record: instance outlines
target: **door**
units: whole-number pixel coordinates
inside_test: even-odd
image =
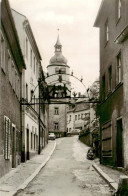
[[[16,129],[13,125],[12,130],[12,168],[15,168],[16,166]]]
[[[122,136],[123,130],[122,123],[122,119],[118,120],[117,121],[117,149],[116,147],[117,151],[117,167],[123,167],[123,140]]]
[[[27,159],[28,161],[30,157],[29,156],[29,129],[27,129]]]

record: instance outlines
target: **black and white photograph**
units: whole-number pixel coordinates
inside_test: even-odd
[[[128,196],[128,81],[128,0],[0,0],[0,196],[109,196]]]

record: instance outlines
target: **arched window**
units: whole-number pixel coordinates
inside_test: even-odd
[[[66,68],[61,68],[61,73],[64,74],[66,73]]]
[[[58,74],[59,72],[59,67],[56,67],[55,69],[55,73]]]

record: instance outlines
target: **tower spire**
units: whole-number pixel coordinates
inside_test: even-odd
[[[60,44],[59,33],[59,28],[56,30],[58,30],[58,34],[56,43],[54,47],[55,47],[55,52],[61,52],[62,46],[61,42]]]

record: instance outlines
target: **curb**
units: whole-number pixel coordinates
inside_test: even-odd
[[[92,165],[92,166],[100,175],[109,185],[113,190],[114,188],[114,191],[117,191],[118,187],[118,184],[105,173],[95,164]]]
[[[56,147],[56,141],[52,150],[47,158],[35,171],[31,176],[27,178],[25,182],[16,189],[17,190],[11,191],[9,192],[8,196],[13,196],[17,194],[17,192],[18,192],[25,189],[29,183],[33,180],[42,168],[44,167],[51,157]]]

